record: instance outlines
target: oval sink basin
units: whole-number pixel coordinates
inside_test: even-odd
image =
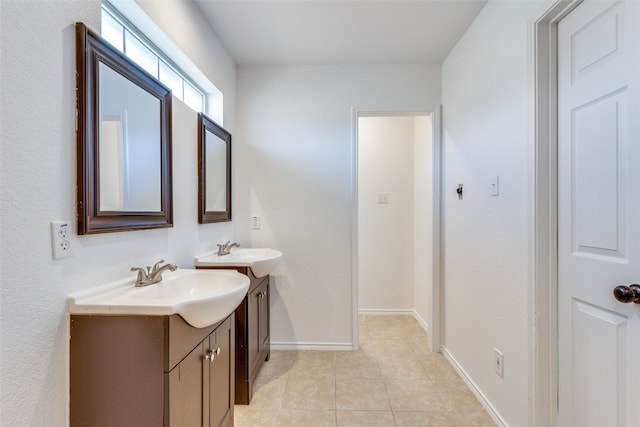
[[[201,267],[249,267],[255,277],[263,277],[271,273],[278,264],[282,255],[280,251],[268,248],[237,248],[227,255],[219,256],[214,252],[195,257],[195,265]]]
[[[174,272],[165,272],[161,282],[144,287],[134,287],[135,279],[122,280],[70,295],[68,303],[70,314],[138,315],[165,315],[178,314],[194,327],[202,328],[223,320],[235,310],[247,293],[250,281],[248,277],[235,271],[227,270],[209,270],[179,269]]]

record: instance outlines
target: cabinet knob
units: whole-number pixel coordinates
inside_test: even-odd
[[[214,350],[210,350],[205,354],[204,359],[205,361],[209,361],[211,364],[215,358],[216,353]]]
[[[220,355],[221,353],[221,349],[219,346],[215,351],[215,355]]]

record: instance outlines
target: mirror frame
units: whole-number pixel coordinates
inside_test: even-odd
[[[231,221],[231,134],[205,115],[204,113],[199,113],[198,116],[198,219],[199,224]],[[206,211],[206,204],[206,134],[207,130],[221,139],[226,143],[226,209],[222,211]]]
[[[173,227],[172,199],[172,136],[171,131],[172,109],[172,94],[170,90],[80,22],[75,24],[76,30],[77,152],[77,201],[78,231],[79,235],[123,231]],[[99,65],[100,61],[159,100],[160,104],[160,162],[161,196],[160,211],[100,211],[99,152],[100,137],[99,132]]]

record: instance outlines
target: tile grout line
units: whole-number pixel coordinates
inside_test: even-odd
[[[453,411],[451,406],[460,396],[456,390],[456,382],[437,357],[431,358],[422,347],[425,340],[423,336],[414,334],[415,328],[407,327],[404,321],[400,324],[389,317],[389,322],[381,323],[376,320],[375,334],[372,334],[368,327],[370,322],[361,321],[362,339],[371,345],[364,345],[360,351],[368,357],[373,356],[372,360],[378,369],[376,377],[372,377],[369,369],[358,369],[357,373],[353,374],[353,366],[360,366],[363,361],[358,362],[358,357],[354,358],[356,363],[349,368],[350,359],[341,359],[347,376],[338,378],[337,368],[339,359],[338,352],[332,352],[330,359],[331,363],[330,367],[333,386],[333,404],[329,408],[333,408],[333,416],[323,418],[330,423],[328,419],[333,419],[333,423],[336,427],[339,421],[338,412],[338,379],[346,384],[365,380],[377,381],[382,384],[389,410],[378,410],[365,405],[366,409],[358,409],[359,405],[355,405],[353,409],[343,409],[345,420],[359,417],[358,413],[368,413],[367,417],[376,412],[387,413],[391,415],[388,425],[395,425],[412,419],[417,422],[419,418],[427,421],[431,415],[439,419],[444,418],[458,424],[465,414],[470,415],[472,419],[483,418],[487,415],[481,410],[476,410],[472,407],[468,407],[461,411]],[[408,377],[415,381],[432,383],[434,394],[438,401],[438,405],[425,407],[424,410],[394,411],[389,391],[390,384],[402,388],[402,382],[406,382]],[[287,355],[286,372],[282,375],[286,377],[284,388],[277,388],[282,391],[282,395],[277,404],[272,406],[273,410],[271,417],[275,415],[275,425],[286,421],[290,416],[283,417],[284,407],[284,397],[290,389],[292,378],[289,374],[296,363],[295,362],[304,351],[300,351]],[[375,350],[381,345],[392,346],[397,349],[397,343],[401,347],[399,351],[405,348],[415,361],[425,377],[416,377],[408,371],[402,368],[404,354],[399,354],[400,361],[388,357],[382,360],[379,352]],[[309,351],[303,358],[305,364],[311,361],[307,368],[313,370],[316,362],[312,361],[318,356],[318,352]],[[301,409],[296,411],[295,417],[303,417],[306,411],[308,417],[312,409],[307,410]],[[391,363],[383,376],[381,365],[383,360]],[[399,363],[400,371],[394,374],[394,366]],[[452,387],[446,386],[448,391],[442,388],[445,384],[452,384]],[[320,362],[328,359],[324,357],[317,358]],[[428,409],[436,409],[442,406],[442,410],[431,411]],[[493,425],[482,420],[483,425]],[[307,379],[314,380],[313,373]],[[349,407],[349,403],[345,402],[345,408]],[[304,373],[301,377],[299,372],[300,379],[305,378]],[[236,427],[242,427],[241,422]],[[368,346],[369,350],[365,350]]]

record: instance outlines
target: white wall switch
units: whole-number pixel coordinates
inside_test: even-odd
[[[51,231],[52,253],[53,259],[59,259],[71,257],[73,255],[71,241],[71,227],[69,221],[51,221]]]
[[[503,353],[499,350],[495,348],[494,349],[494,354],[495,358],[494,365],[495,371],[499,376],[503,378],[504,376],[504,357]]]
[[[381,192],[377,193],[377,203],[380,204],[385,204],[389,203],[389,194],[385,192]]]
[[[490,192],[491,196],[498,196],[499,194],[499,175],[496,175],[492,177],[490,185]]]
[[[259,216],[255,216],[255,215],[251,217],[251,229],[255,230],[259,230],[261,227],[261,217]]]

